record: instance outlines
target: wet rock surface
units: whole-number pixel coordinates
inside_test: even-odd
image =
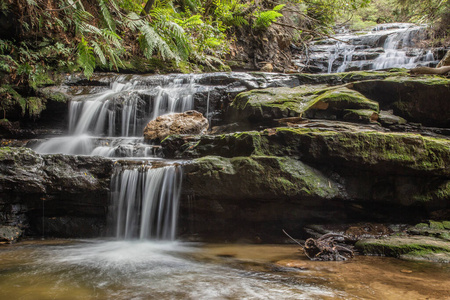
[[[344,224],[367,221],[376,223],[391,222],[417,223],[430,217],[435,211],[448,209],[450,189],[450,132],[447,113],[448,78],[408,77],[404,71],[390,72],[355,72],[332,74],[313,74],[223,73],[192,75],[146,76],[138,75],[95,75],[91,83],[75,77],[68,81],[62,92],[75,99],[83,94],[107,90],[110,86],[132,83],[134,88],[117,98],[122,101],[128,96],[137,97],[144,110],[150,110],[162,86],[193,91],[193,106],[209,121],[213,130],[208,134],[173,134],[163,139],[157,151],[169,159],[189,159],[183,164],[184,176],[180,206],[179,233],[182,238],[198,240],[234,241],[244,239],[255,242],[286,242],[281,229],[291,232],[304,232],[303,227],[309,224]],[[106,216],[109,179],[112,173],[112,162],[98,157],[51,155],[39,155],[23,150],[3,150],[1,185],[5,195],[2,199],[5,225],[21,225],[29,233],[46,233],[57,236],[94,236],[103,231]],[[370,234],[358,227],[347,230],[357,239],[371,238]],[[102,136],[94,144],[111,146],[113,139]],[[3,140],[4,144],[21,145],[20,141]],[[114,105],[114,110],[124,109],[121,103]],[[120,138],[113,141],[124,146]],[[134,164],[143,164],[139,159]]]
[[[112,161],[98,157],[55,155],[38,155],[34,151],[24,148],[5,147],[0,149],[0,186],[2,190],[2,196],[0,200],[1,213],[1,224],[16,226],[24,230],[29,234],[46,235],[45,225],[49,222],[54,223],[57,218],[64,217],[66,225],[53,229],[51,235],[56,236],[66,236],[79,237],[98,236],[105,223],[110,178],[112,173]],[[91,219],[95,221],[97,230],[85,230],[83,226],[89,226],[89,222],[79,221],[83,219]]]

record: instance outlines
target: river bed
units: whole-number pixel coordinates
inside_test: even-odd
[[[298,250],[298,246],[289,245],[198,244],[175,242],[153,242],[102,240],[44,240],[26,241],[13,245],[3,245],[0,249],[0,299],[214,299],[443,299],[450,294],[450,266],[420,262],[411,262],[388,258],[358,256],[349,262],[317,262],[307,260]]]

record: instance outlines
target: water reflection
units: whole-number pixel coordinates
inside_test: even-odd
[[[0,249],[0,288],[5,299],[167,299],[322,299],[338,295],[331,289],[293,280],[287,280],[283,274],[264,272],[213,262],[200,254],[203,250],[197,246],[172,242],[100,241],[55,244],[29,244]]]

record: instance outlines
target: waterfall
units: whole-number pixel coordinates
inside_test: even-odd
[[[138,238],[142,240],[149,239],[153,239],[174,240],[176,236],[176,228],[178,209],[178,202],[181,189],[182,175],[181,166],[171,165],[157,168],[153,168],[146,166],[141,166],[128,169],[117,169],[111,180],[111,192],[112,212],[113,227],[117,238],[126,239]]]
[[[50,139],[40,143],[33,148],[36,152],[46,154],[57,154],[99,155],[108,157],[141,156],[145,157],[152,156],[158,151],[153,150],[151,145],[145,145],[142,138],[135,138],[134,142],[117,145],[113,141],[106,143],[99,143],[98,139],[106,137],[112,139],[116,138],[123,142],[123,138],[141,136],[144,128],[149,121],[163,114],[186,111],[194,108],[193,95],[197,92],[198,86],[195,81],[199,76],[191,75],[166,76],[163,80],[147,83],[144,77],[135,76],[131,80],[119,75],[111,84],[109,89],[85,96],[78,96],[69,103],[69,119],[68,124],[69,136]]]
[[[306,65],[315,70],[320,70],[328,73],[363,70],[376,70],[392,68],[412,68],[419,65],[432,66],[438,63],[431,52],[420,48],[417,42],[424,38],[426,26],[404,23],[379,24],[370,31],[365,31],[354,33],[350,33],[346,31],[337,34],[332,38],[314,42],[310,49],[310,53],[304,60],[301,56],[297,62],[302,68]]]

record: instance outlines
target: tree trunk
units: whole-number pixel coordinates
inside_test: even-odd
[[[150,11],[155,1],[156,0],[148,0],[142,12],[141,11],[141,16],[143,16],[147,15]]]

